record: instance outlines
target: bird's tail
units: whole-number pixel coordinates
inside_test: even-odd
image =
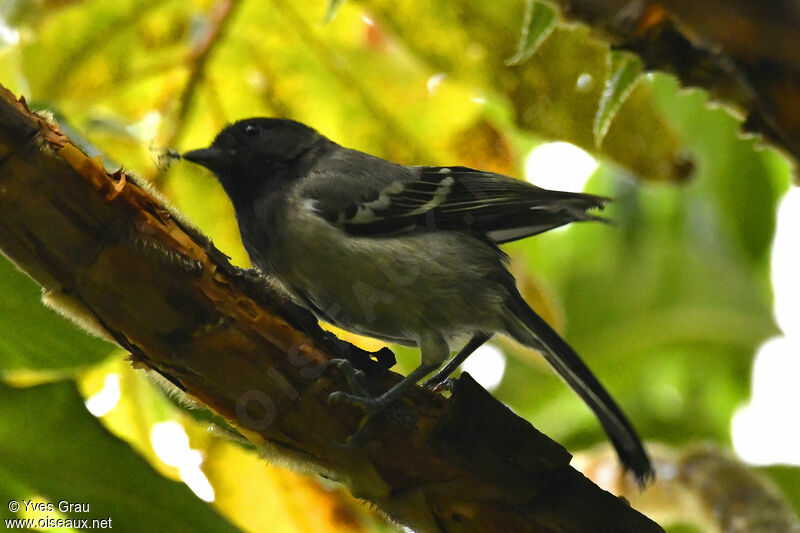
[[[508,333],[519,342],[540,351],[548,362],[564,380],[584,401],[594,412],[614,446],[625,469],[630,469],[642,486],[654,475],[651,462],[640,440],[632,426],[615,402],[574,350],[540,317],[528,305],[515,288],[508,302],[509,309],[514,316],[508,319]]]

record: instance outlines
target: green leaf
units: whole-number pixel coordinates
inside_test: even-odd
[[[613,51],[608,54],[608,73],[603,91],[594,120],[593,131],[596,148],[600,147],[617,112],[633,90],[641,76],[642,70],[642,62],[636,55],[626,52]]]
[[[543,41],[552,33],[556,26],[556,11],[546,3],[535,0],[528,0],[526,4],[526,9],[518,49],[515,55],[506,61],[506,65],[517,65],[527,60],[536,52]]]
[[[6,258],[0,254],[0,286],[4,294],[0,301],[0,330],[2,334],[0,341],[0,376],[16,371],[25,370],[55,372],[63,374],[71,374],[105,359],[113,350],[114,346],[88,334],[41,303],[41,287],[20,271]]]
[[[777,152],[760,146],[755,138],[742,138],[738,121],[722,107],[709,105],[709,97],[701,90],[679,90],[676,80],[671,76],[656,74],[651,84],[656,101],[679,130],[687,148],[697,155],[697,170],[699,178],[690,185],[711,201],[709,208],[714,210],[709,216],[717,216],[723,238],[729,241],[762,270],[763,276],[761,282],[765,287],[768,283],[766,265],[775,227],[775,212],[780,196],[788,190],[791,171],[790,163]]]
[[[66,381],[23,389],[19,389],[0,384],[0,454],[3,458],[0,468],[0,479],[10,480],[9,489],[14,491],[12,498],[18,501],[39,495],[54,503],[65,501],[90,504],[90,513],[61,513],[68,518],[112,518],[113,528],[129,531],[238,531],[198,498],[185,485],[163,478],[127,444],[113,436],[86,410],[74,384]],[[5,502],[0,508],[7,514]]]
[[[520,21],[525,18],[525,3],[455,1],[434,3],[423,7],[412,0],[370,0],[364,3],[380,28],[386,28],[402,47],[413,54],[411,59],[447,75],[449,83],[459,83],[479,97],[494,95],[500,98],[514,125],[539,138],[568,141],[588,151],[597,152],[593,128],[606,77],[609,45],[592,37],[585,26],[554,24],[550,35],[539,43],[534,56],[511,69],[504,62],[518,51]],[[667,123],[646,86],[636,83],[633,92],[612,115],[607,138],[602,147],[602,155],[629,169],[642,179],[678,181],[685,177],[685,154],[680,151],[680,141]],[[396,69],[378,82],[382,88],[400,75]],[[414,111],[418,106],[408,105],[404,114]],[[447,39],[442,38],[442,28],[447,28]],[[436,110],[425,109],[428,116]]]

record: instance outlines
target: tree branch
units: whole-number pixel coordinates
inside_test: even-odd
[[[349,449],[340,445],[356,429],[361,413],[349,406],[327,405],[327,395],[346,386],[343,377],[322,365],[332,357],[346,357],[369,374],[375,390],[385,390],[401,377],[384,369],[392,360],[385,352],[373,357],[321,330],[312,317],[263,280],[240,275],[210,242],[135,178],[118,171],[109,175],[98,161],[86,157],[55,126],[30,111],[0,85],[0,250],[48,290],[50,299],[94,322],[94,327],[129,351],[134,365],[156,371],[190,396],[228,419],[251,442],[301,469],[342,482],[355,496],[369,500],[390,517],[419,531],[654,532],[663,530],[621,500],[599,488],[569,466],[570,454],[503,406],[465,374],[448,400],[417,387],[393,416],[387,415],[363,448]]]
[[[797,31],[800,10],[795,2],[772,2],[768,4],[754,0],[741,0],[732,3],[724,0],[708,0],[701,2],[682,0],[643,1],[613,0],[555,0],[567,17],[585,22],[597,33],[616,47],[637,52],[648,67],[674,73],[684,86],[699,86],[709,91],[713,97],[738,106],[748,115],[742,128],[762,135],[768,140],[785,149],[796,161],[800,161],[800,113],[796,96],[800,87],[800,35]]]

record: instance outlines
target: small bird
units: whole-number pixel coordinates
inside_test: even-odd
[[[357,394],[335,392],[331,399],[357,404],[371,414],[381,411],[448,359],[453,348],[462,350],[425,385],[441,384],[465,358],[498,331],[540,352],[554,369],[593,410],[616,449],[622,463],[642,484],[653,475],[652,465],[631,423],[573,349],[524,302],[506,265],[508,258],[497,245],[530,236],[576,221],[604,220],[588,211],[603,208],[609,199],[593,195],[546,190],[510,177],[464,167],[405,166],[338,145],[306,125],[289,119],[249,118],[225,127],[208,148],[188,151],[181,156],[214,172],[234,207],[244,246],[254,266],[274,276],[298,302],[322,320],[356,333],[421,349],[421,365],[388,391],[373,399],[357,388]]]

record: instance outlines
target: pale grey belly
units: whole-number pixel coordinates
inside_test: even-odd
[[[452,343],[477,329],[500,330],[500,310],[507,291],[497,280],[498,269],[504,268],[499,254],[481,241],[466,234],[448,233],[424,233],[408,236],[376,238],[343,236],[340,230],[309,214],[305,222],[289,227],[284,239],[271,246],[268,262],[280,280],[323,319],[357,333],[406,344],[416,344],[423,332],[435,331]]]

